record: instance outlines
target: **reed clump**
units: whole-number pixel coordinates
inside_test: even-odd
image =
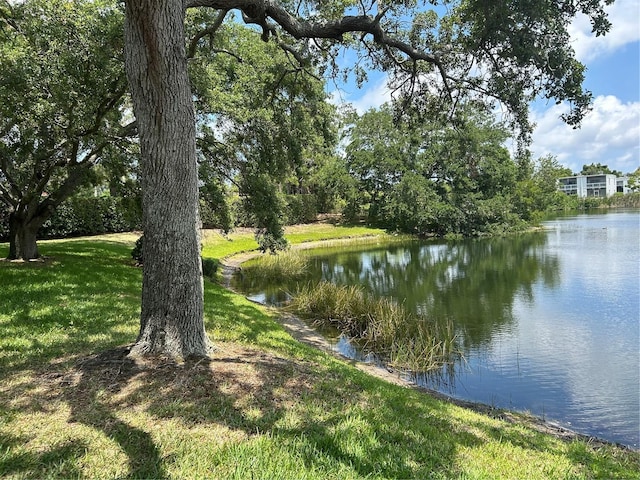
[[[276,254],[266,254],[256,259],[245,263],[242,270],[244,278],[249,281],[268,278],[270,282],[275,283],[293,279],[294,280],[304,278],[308,273],[308,258],[296,251],[289,250]]]
[[[459,356],[454,328],[451,322],[433,322],[421,315],[413,314],[402,305],[390,298],[376,298],[368,294],[359,286],[337,285],[328,282],[321,282],[317,284],[309,284],[302,286],[292,300],[290,307],[296,314],[313,320],[317,325],[334,328],[354,340],[366,351],[374,353],[389,363],[401,368],[424,372],[437,369],[454,361]]]

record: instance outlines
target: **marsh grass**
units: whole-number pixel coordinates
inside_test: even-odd
[[[390,298],[376,298],[366,293],[361,287],[350,285],[336,285],[329,282],[303,285],[293,297],[290,308],[299,315],[310,319],[319,325],[334,328],[356,341],[366,351],[374,353],[395,366],[421,372],[434,370],[457,359],[459,355],[453,326],[450,322],[441,324],[410,312],[402,305]]]
[[[242,272],[245,279],[250,282],[259,279],[267,279],[271,282],[279,283],[288,280],[297,280],[305,277],[308,273],[309,259],[297,250],[288,250],[274,254],[264,254],[257,258],[244,263],[242,266]]]

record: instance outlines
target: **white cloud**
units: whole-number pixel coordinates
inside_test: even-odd
[[[557,105],[545,111],[532,114],[532,119],[537,125],[533,137],[532,151],[535,157],[550,154],[556,156],[561,163],[574,171],[580,171],[583,164],[596,163],[606,164],[612,169],[619,170],[625,173],[633,171],[640,165],[640,102],[623,103],[615,96],[598,96],[593,103],[593,109],[584,119],[580,129],[574,129],[563,122],[559,117],[562,113],[566,113],[569,108],[566,104]]]
[[[371,109],[380,107],[383,104],[391,100],[393,91],[387,85],[388,79],[387,75],[383,75],[375,81],[365,84],[366,88],[363,90],[357,89],[353,92],[347,92],[343,90],[334,90],[329,95],[329,101],[335,105],[339,105],[345,103],[350,103],[358,114],[362,114]]]
[[[640,41],[640,2],[636,0],[616,0],[613,5],[606,8],[612,27],[609,33],[603,37],[595,37],[591,31],[592,27],[587,17],[583,15],[578,16],[569,28],[572,41],[578,60],[584,63],[608,54],[627,44]]]
[[[359,114],[361,114],[372,108],[376,108],[391,100],[392,96],[392,91],[387,84],[387,78],[386,75],[365,91],[363,95],[356,100],[352,101],[352,104]]]

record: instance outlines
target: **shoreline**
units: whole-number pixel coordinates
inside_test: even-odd
[[[456,398],[438,391],[423,387],[407,378],[404,372],[387,367],[364,362],[346,356],[335,350],[324,336],[302,319],[279,308],[265,305],[250,299],[231,287],[231,278],[236,271],[241,270],[241,264],[264,254],[260,251],[254,250],[230,255],[220,260],[222,285],[226,289],[266,308],[276,313],[275,318],[292,337],[301,342],[323,351],[346,362],[364,372],[391,383],[416,390],[442,401],[513,424],[523,424],[541,433],[551,435],[564,441],[581,440],[593,445],[604,446],[613,446],[635,452],[640,451],[640,447],[638,448],[574,431],[556,422],[546,420],[530,413],[493,407],[487,404]],[[339,239],[323,240],[307,242],[291,245],[290,249],[301,250],[323,247],[328,244],[333,245],[337,243],[355,243],[360,239],[369,237],[350,237]]]

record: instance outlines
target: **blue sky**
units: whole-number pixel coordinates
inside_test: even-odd
[[[584,118],[580,129],[575,130],[562,122],[558,117],[569,109],[567,104],[561,104],[537,102],[531,107],[531,117],[536,124],[531,147],[534,157],[550,154],[556,156],[560,163],[576,172],[580,171],[583,164],[601,163],[624,173],[632,172],[640,166],[640,0],[618,0],[607,8],[613,28],[605,37],[593,37],[587,18],[577,18],[572,25],[570,31],[577,58],[587,66],[585,87],[594,94],[593,110]],[[390,100],[390,93],[386,86],[384,75],[376,72],[369,75],[369,82],[359,90],[352,86],[343,87],[340,93],[333,92],[335,99],[350,102],[360,113]]]

